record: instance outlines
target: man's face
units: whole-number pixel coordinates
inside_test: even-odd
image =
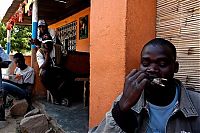
[[[46,26],[42,25],[40,25],[39,28],[40,32],[43,33],[45,32],[46,28]]]
[[[15,63],[17,67],[21,69],[25,64],[24,60],[18,58],[14,58],[14,63]]]
[[[52,51],[53,47],[53,43],[51,42],[47,42],[42,44],[43,48],[44,48],[49,51]]]
[[[173,54],[171,49],[167,47],[164,47],[158,46],[149,45],[144,48],[144,49],[141,56],[140,70],[145,71],[146,75],[152,78],[161,78],[172,79],[174,75],[174,73],[178,71],[178,64],[175,60],[174,58],[175,58]]]

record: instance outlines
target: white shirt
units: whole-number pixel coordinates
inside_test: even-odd
[[[14,71],[14,74],[18,74],[22,75],[22,79],[14,81],[15,82],[20,84],[25,83],[35,84],[34,83],[34,69],[32,67],[28,66],[27,67],[27,68],[23,70],[19,69],[21,68],[16,67]]]
[[[36,53],[37,62],[39,67],[40,69],[42,65],[45,61],[45,58],[43,54],[42,54],[40,50],[39,49]],[[53,47],[53,49],[50,54],[51,60],[52,58],[53,65],[55,65],[55,60],[54,62],[55,56],[55,47]]]

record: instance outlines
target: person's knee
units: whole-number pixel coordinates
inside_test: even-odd
[[[40,72],[40,77],[42,78],[46,78],[44,77],[48,76],[48,71],[43,69],[41,69]]]

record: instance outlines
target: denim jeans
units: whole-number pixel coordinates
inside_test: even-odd
[[[29,99],[27,94],[26,94],[25,90],[24,90],[17,86],[11,83],[6,82],[2,81],[2,87],[3,91],[1,91],[3,96],[3,103],[0,107],[0,121],[4,121],[5,119],[5,112],[6,98],[8,94],[13,95],[11,96],[18,97],[20,99],[21,99],[25,98],[29,104]]]
[[[25,88],[19,87],[19,85],[17,85],[17,84],[13,82],[13,83],[9,81],[4,81],[6,80],[2,81],[2,88],[4,91],[3,97],[4,101],[5,104],[6,102],[6,98],[8,94],[19,99],[26,99],[26,100],[28,104],[28,111],[30,107],[31,109],[32,104],[31,99],[31,92],[29,92],[29,90]]]
[[[7,94],[9,94],[20,99],[24,99],[25,98],[26,99],[28,95],[26,92],[27,91],[13,84],[8,82],[2,81],[2,89],[4,89],[4,93],[6,94],[3,94],[7,96]]]

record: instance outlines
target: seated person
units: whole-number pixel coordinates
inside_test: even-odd
[[[189,90],[185,88],[181,81],[174,78],[174,73],[178,72],[179,64],[176,59],[176,49],[174,45],[170,42],[164,39],[160,38],[156,38],[148,42],[143,48],[141,52],[141,60],[139,69],[133,69],[128,75],[125,80],[124,88],[122,93],[116,100],[113,105],[111,109],[106,115],[105,119],[95,128],[94,128],[88,132],[95,133],[120,133],[124,132],[129,133],[167,133],[165,132],[174,133],[184,133],[182,132],[199,133],[200,131],[200,94],[194,91]]]
[[[2,86],[2,78],[1,69],[0,71],[0,126],[1,124],[0,128],[4,127],[6,123],[5,120],[5,105],[3,101],[3,98],[4,92],[2,88],[1,90]],[[3,68],[8,68],[8,67],[11,62],[12,61],[5,61],[6,58],[6,60],[10,58],[9,57],[5,58],[5,56],[6,54],[0,46],[0,69]]]
[[[6,98],[8,94],[18,98],[21,99],[26,99],[28,104],[27,112],[28,110],[29,112],[32,108],[31,95],[33,87],[34,81],[34,69],[31,67],[25,64],[25,59],[22,53],[17,53],[13,56],[13,60],[16,65],[16,67],[14,71],[14,75],[9,75],[8,77],[10,78],[6,79],[3,79],[2,82],[2,88],[4,91],[3,98],[4,96],[4,103],[6,102]]]
[[[65,87],[63,86],[67,84],[69,88],[69,86],[73,80],[72,75],[64,69],[59,67],[56,67],[55,64],[55,49],[51,36],[47,35],[44,35],[41,47],[37,52],[36,54],[37,60],[38,65],[40,69],[40,75],[42,84],[46,87],[45,88],[49,90],[53,96],[55,104],[60,104],[64,105],[69,106],[69,99],[65,99],[65,93],[67,88],[63,88]]]
[[[0,128],[4,127],[6,125],[5,118],[5,105],[3,101],[3,98],[4,92],[2,88],[2,78],[1,69],[0,71]],[[8,68],[8,67],[11,62],[9,58],[9,55],[5,53],[4,49],[0,46],[0,69],[3,68]]]

